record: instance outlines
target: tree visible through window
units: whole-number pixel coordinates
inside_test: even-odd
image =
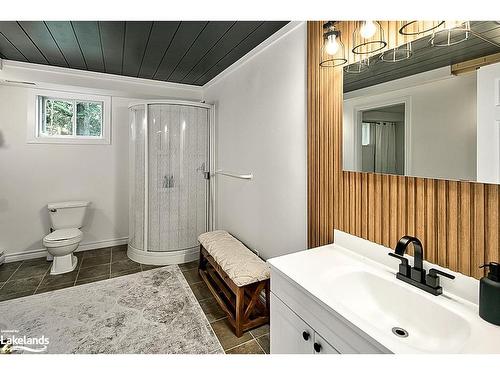
[[[39,96],[38,99],[40,113],[39,122],[39,135],[46,137],[102,137],[103,113],[103,102],[97,102],[61,99]]]
[[[102,103],[88,102],[77,102],[77,109],[76,134],[80,136],[101,136],[102,126]]]

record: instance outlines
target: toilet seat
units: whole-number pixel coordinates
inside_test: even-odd
[[[58,229],[44,237],[43,242],[46,247],[56,247],[65,246],[77,243],[81,241],[83,233],[77,228],[67,228],[65,229]]]

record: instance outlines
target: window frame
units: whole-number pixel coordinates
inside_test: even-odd
[[[106,96],[72,92],[45,90],[33,90],[30,99],[30,103],[28,113],[28,135],[27,143],[50,144],[91,144],[95,145],[102,144],[107,145],[111,144],[111,96]],[[74,115],[72,119],[72,123],[73,135],[45,135],[41,133],[43,117],[43,110],[40,105],[44,102],[41,97],[57,100],[73,102],[74,108]],[[79,102],[98,102],[102,103],[102,118],[101,137],[89,136],[82,136],[76,135],[77,109],[76,104]]]

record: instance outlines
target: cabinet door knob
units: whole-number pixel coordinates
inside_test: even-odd
[[[314,343],[313,347],[314,347],[315,352],[319,353],[320,352],[322,347],[321,346],[319,343]]]
[[[310,334],[308,332],[304,331],[303,330],[302,336],[305,341],[308,341],[310,337]]]

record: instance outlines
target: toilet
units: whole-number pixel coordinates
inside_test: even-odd
[[[83,233],[79,230],[83,225],[85,214],[90,202],[86,201],[66,201],[68,202],[50,203],[47,206],[51,223],[51,233],[44,237],[43,243],[49,254],[53,257],[53,261],[50,273],[52,275],[57,275],[73,271],[77,265],[77,257],[72,254],[78,247],[82,239]]]

